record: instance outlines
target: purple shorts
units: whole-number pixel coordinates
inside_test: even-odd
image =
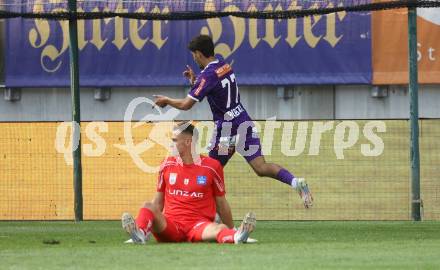
[[[261,145],[257,130],[252,121],[247,121],[238,126],[234,125],[230,122],[225,122],[217,126],[217,127],[209,144],[209,156],[219,161],[224,167],[235,152],[237,152],[245,158],[248,163],[257,157],[262,156]]]

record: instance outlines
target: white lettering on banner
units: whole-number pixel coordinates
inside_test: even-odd
[[[382,132],[380,133],[386,132],[386,126],[384,122],[382,121],[371,121],[367,123],[366,123],[364,127],[363,132],[364,136],[372,143],[372,145],[368,144],[362,144],[361,147],[361,153],[365,156],[378,156],[382,153],[383,153],[384,148],[384,144],[382,139],[373,132],[374,129],[377,129],[377,132]],[[374,148],[372,146],[373,144]]]
[[[417,11],[417,15],[427,21],[437,26],[440,26],[440,8],[418,8]],[[418,43],[418,61],[420,61],[424,58],[425,52],[427,55],[427,59],[432,62],[436,61],[435,53],[436,49],[432,47],[427,48],[420,43]]]
[[[271,154],[272,152],[272,145],[274,134],[275,129],[276,129],[280,128],[282,124],[280,121],[276,121],[276,116],[274,116],[267,119],[266,120],[264,128],[264,136],[262,139],[262,152],[266,154],[267,153]]]
[[[86,135],[90,140],[96,144],[96,149],[95,147],[94,149],[92,144],[84,144],[84,152],[89,156],[100,156],[104,154],[106,149],[106,143],[104,139],[99,134],[100,132],[104,133],[108,132],[108,124],[105,122],[92,122],[86,126]]]
[[[289,156],[297,156],[303,153],[306,143],[308,122],[300,122],[296,125],[298,126],[296,139],[294,149],[291,149],[291,145],[293,134],[293,130],[295,122],[285,122],[284,125],[282,138],[281,143],[281,151],[284,155]]]
[[[80,127],[77,122],[63,122],[58,125],[56,133],[55,144],[55,148],[57,152],[63,154],[67,165],[73,165],[73,159],[72,152],[76,150],[79,145]],[[68,133],[68,129],[70,129],[69,143],[67,146],[65,145],[66,139]],[[72,132],[72,124],[74,127],[74,132]],[[78,134],[72,134],[75,132]]]
[[[309,155],[317,155],[319,154],[320,144],[322,136],[322,134],[333,129],[334,122],[333,121],[329,121],[327,122],[314,122],[313,125],[312,129],[311,140],[309,150]]]
[[[427,57],[428,61],[433,62],[437,61],[435,56],[436,49],[431,47],[427,48],[426,48],[420,43],[418,43],[417,46],[418,47],[417,54],[418,58],[417,56],[418,61],[421,61],[427,54]]]
[[[343,121],[336,126],[334,138],[334,149],[337,159],[344,159],[344,150],[350,148],[355,145],[359,137],[359,127],[357,123],[353,121]],[[345,132],[348,127],[348,135],[346,140],[345,138]]]

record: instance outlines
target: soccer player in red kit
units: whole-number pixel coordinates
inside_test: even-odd
[[[246,243],[250,233],[254,230],[256,221],[254,213],[247,213],[239,229],[234,229],[231,211],[230,207],[225,197],[225,189],[222,165],[215,159],[195,154],[195,147],[198,136],[197,130],[188,122],[175,126],[173,134],[173,143],[178,155],[169,157],[162,163],[159,174],[156,194],[152,202],[145,202],[140,210],[136,220],[128,213],[122,214],[122,226],[130,236],[134,243],[146,243],[152,233],[158,242],[187,242],[216,241],[220,243]],[[213,223],[217,211],[224,224]]]

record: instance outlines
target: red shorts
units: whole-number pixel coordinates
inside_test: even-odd
[[[159,233],[152,233],[158,242],[198,242],[202,241],[202,234],[207,225],[211,224],[213,221],[203,221],[197,222],[193,224],[190,224],[184,228],[169,218],[165,217],[167,224],[165,230]]]

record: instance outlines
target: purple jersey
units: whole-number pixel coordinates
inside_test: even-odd
[[[213,119],[216,123],[218,127],[223,122],[232,122],[234,126],[246,121],[251,121],[246,111],[241,103],[235,75],[230,65],[223,61],[217,60],[208,64],[197,77],[194,85],[188,94],[189,97],[200,102],[206,97],[207,97],[213,115]]]
[[[219,59],[208,64],[198,76],[194,85],[188,94],[189,97],[200,102],[207,97],[213,116],[216,126],[213,136],[209,145],[209,156],[218,160],[224,167],[236,150],[249,162],[255,158],[262,155],[261,150],[261,146],[255,126],[241,103],[235,75],[230,65]]]

